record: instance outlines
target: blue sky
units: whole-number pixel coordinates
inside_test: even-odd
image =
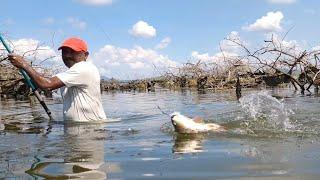
[[[99,67],[104,76],[126,79],[130,78],[147,77],[154,74],[154,64],[160,69],[166,66],[176,66],[181,63],[204,57],[208,59],[213,58],[219,51],[219,45],[231,32],[253,47],[257,44],[262,43],[270,33],[282,35],[292,28],[286,38],[286,42],[293,42],[308,50],[319,45],[320,30],[319,19],[320,2],[315,0],[304,1],[300,0],[227,0],[223,1],[203,0],[160,0],[47,0],[27,0],[23,1],[13,0],[1,0],[2,10],[0,21],[0,32],[4,33],[11,39],[17,43],[21,40],[36,42],[50,50],[50,55],[56,55],[55,61],[59,61],[59,52],[55,50],[66,37],[77,36],[83,38],[88,42],[91,58]]]

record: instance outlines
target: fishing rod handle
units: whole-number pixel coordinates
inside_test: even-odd
[[[37,88],[36,85],[32,82],[30,77],[29,76],[23,69],[19,69],[20,72],[24,78],[27,82],[27,83],[31,88],[34,92]],[[0,39],[3,45],[8,52],[8,53],[12,54],[10,53],[13,53],[13,51],[4,39],[2,35],[0,33]]]
[[[0,35],[0,39],[3,45],[8,52],[9,53],[13,53],[13,51],[10,47],[6,42],[3,37],[1,33]]]

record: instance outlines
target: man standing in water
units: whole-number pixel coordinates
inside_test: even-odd
[[[26,61],[23,57],[13,54],[9,54],[9,59],[13,65],[26,71],[33,81],[39,88],[44,89],[52,90],[60,88],[63,101],[63,116],[65,120],[70,120],[84,122],[106,120],[106,116],[101,103],[100,80],[100,75],[97,68],[94,64],[86,60],[89,54],[86,42],[78,38],[69,38],[63,42],[63,43],[59,48],[62,52],[62,58],[64,63],[69,69],[50,78],[45,78],[34,70]]]

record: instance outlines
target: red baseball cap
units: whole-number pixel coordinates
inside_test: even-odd
[[[67,39],[63,42],[63,44],[57,49],[59,50],[63,47],[68,47],[74,50],[75,51],[79,52],[82,51],[86,52],[88,51],[86,42],[80,39],[81,38],[72,37]]]

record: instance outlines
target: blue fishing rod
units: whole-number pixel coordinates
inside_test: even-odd
[[[42,106],[44,108],[50,119],[53,119],[51,115],[51,112],[44,101],[39,92],[37,87],[32,81],[28,74],[22,69],[19,69],[19,70],[22,75],[24,79],[26,84],[32,89],[32,91]],[[10,54],[14,52],[6,42],[3,37],[1,33],[0,34],[0,39],[2,43],[5,48]]]

